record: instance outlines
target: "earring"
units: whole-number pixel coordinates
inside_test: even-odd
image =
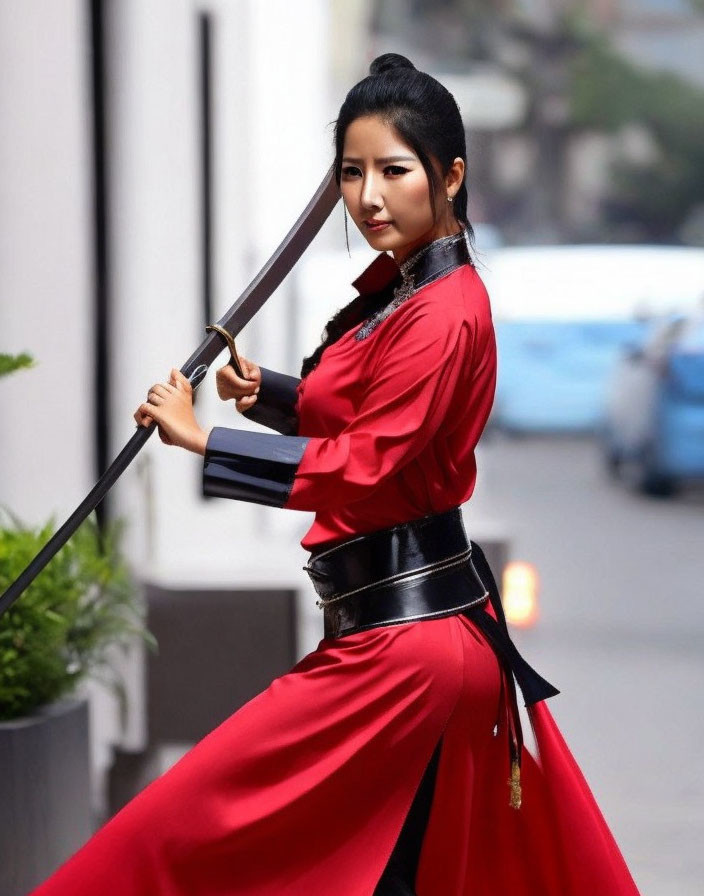
[[[447,199],[447,201],[451,203],[453,201],[453,197],[452,196],[448,196]]]

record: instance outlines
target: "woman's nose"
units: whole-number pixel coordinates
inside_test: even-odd
[[[377,179],[373,176],[366,176],[363,182],[361,197],[361,202],[364,208],[379,208],[383,207],[383,200]]]

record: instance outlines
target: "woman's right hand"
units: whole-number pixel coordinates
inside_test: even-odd
[[[240,365],[247,379],[240,378],[229,363],[216,371],[216,386],[219,397],[225,401],[232,399],[236,399],[236,408],[241,413],[251,408],[256,401],[261,382],[261,372],[259,367],[253,362],[238,355]]]

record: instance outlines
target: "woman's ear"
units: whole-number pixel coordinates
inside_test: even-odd
[[[455,196],[461,186],[465,172],[465,163],[461,157],[456,157],[453,162],[445,177],[446,188],[451,195]]]

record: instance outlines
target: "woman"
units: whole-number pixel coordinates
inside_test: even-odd
[[[279,434],[216,428],[206,433],[194,419],[190,386],[178,371],[152,389],[134,417],[143,425],[156,420],[162,440],[204,455],[205,493],[316,513],[302,544],[312,554],[307,568],[324,611],[325,636],[316,649],[197,744],[182,760],[135,798],[37,891],[42,896],[94,894],[293,896],[332,894],[336,896],[497,896],[632,896],[638,892],[597,806],[543,701],[558,692],[527,665],[509,640],[494,580],[479,547],[466,539],[458,508],[473,492],[476,470],[474,450],[493,404],[496,352],[488,297],[471,260],[472,229],[467,220],[465,133],[456,103],[444,87],[400,56],[386,53],[371,64],[370,75],[349,91],[335,126],[336,172],[346,211],[379,255],[354,283],[360,295],[330,321],[322,345],[304,362],[301,381],[265,370],[242,358],[245,380],[226,367],[218,372],[219,395]],[[540,752],[537,759],[523,748],[513,677],[521,684]]]

